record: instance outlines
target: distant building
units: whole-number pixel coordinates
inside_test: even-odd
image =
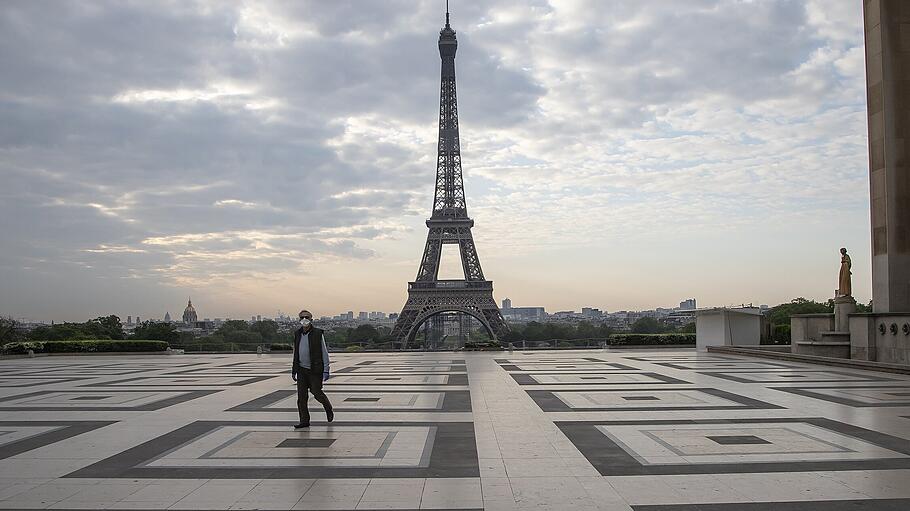
[[[501,312],[507,321],[515,321],[519,322],[536,321],[540,322],[546,320],[547,315],[544,307],[513,307],[511,301],[507,298],[503,300],[503,305]]]
[[[198,319],[197,313],[195,309],[192,304],[191,299],[188,299],[188,303],[183,313],[182,319],[184,323],[191,324],[195,323]],[[137,319],[138,322],[138,316]]]
[[[360,313],[359,311],[358,318],[360,320],[365,321],[369,319],[369,315],[368,312],[361,311]]]
[[[256,320],[257,322],[262,321],[262,319],[261,315],[256,315]]]
[[[137,316],[136,319],[136,323],[137,325],[141,323],[141,320],[139,316]]]
[[[127,325],[131,325],[132,323],[132,318],[129,314],[127,317],[127,321],[126,323]]]
[[[602,317],[604,313],[600,309],[596,308],[586,307],[582,307],[581,311],[581,315],[585,318],[590,319],[598,319]]]
[[[679,303],[679,310],[695,310],[697,307],[695,298],[691,298],[683,301]]]
[[[165,315],[164,317],[164,321],[165,323],[169,323],[172,321],[168,311]]]

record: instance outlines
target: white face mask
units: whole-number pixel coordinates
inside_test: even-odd
[[[300,318],[299,322],[300,322],[301,325],[305,327],[310,325],[311,324],[311,320],[307,318]]]

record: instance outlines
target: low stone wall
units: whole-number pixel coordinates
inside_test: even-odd
[[[806,340],[819,341],[822,339],[821,332],[828,332],[833,331],[835,326],[833,313],[821,313],[817,314],[800,314],[791,316],[791,346],[795,346],[797,342]]]
[[[850,315],[851,358],[889,363],[910,365],[910,313],[855,313]]]

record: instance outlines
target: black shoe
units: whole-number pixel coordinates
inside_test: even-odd
[[[309,423],[301,423],[294,425],[294,428],[297,429],[307,428],[311,426],[310,425]]]
[[[331,423],[333,421],[334,417],[334,413],[332,408],[328,408],[330,409],[326,409],[327,422]]]

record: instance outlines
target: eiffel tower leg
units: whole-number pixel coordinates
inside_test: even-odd
[[[484,281],[483,273],[470,230],[466,229],[468,233],[459,239],[459,247],[466,281]]]
[[[416,281],[432,281],[437,280],[440,262],[443,233],[441,228],[431,228],[428,233],[425,249],[418,272]]]

